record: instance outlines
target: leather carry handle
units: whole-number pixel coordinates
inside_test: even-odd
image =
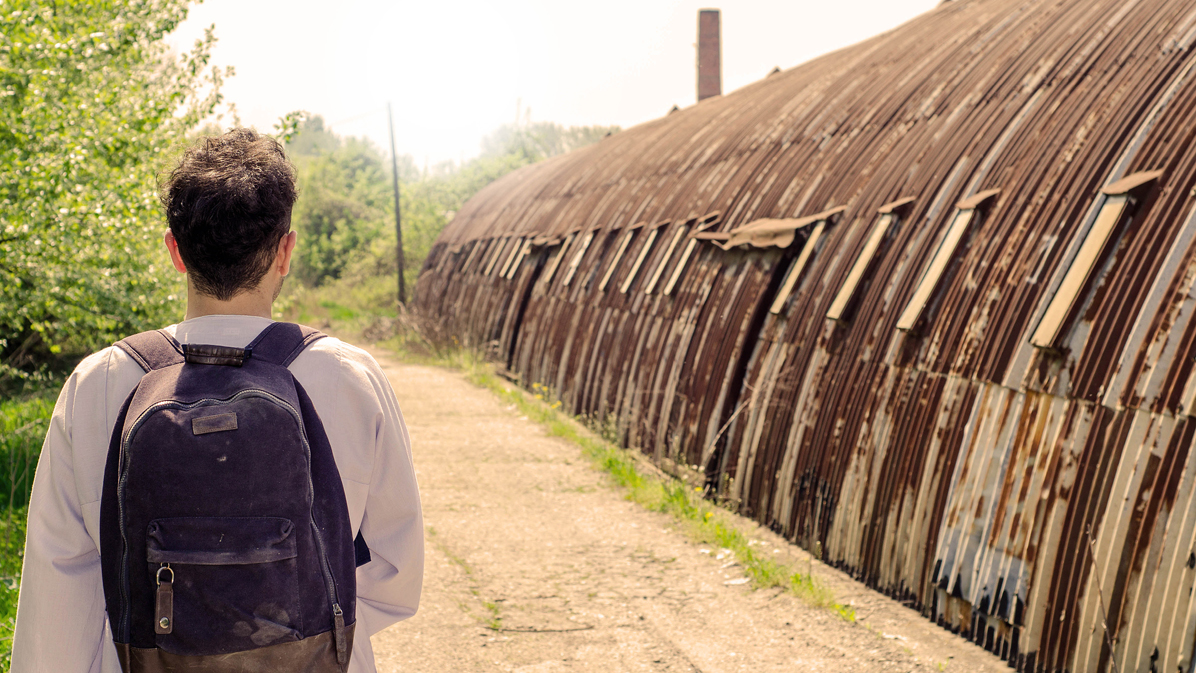
[[[236,348],[210,345],[188,344],[182,345],[185,362],[192,364],[202,364],[241,367],[252,355],[252,348]]]

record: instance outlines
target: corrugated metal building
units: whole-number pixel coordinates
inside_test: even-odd
[[[1196,427],[1196,151],[1196,9],[1190,0],[955,0],[888,33],[510,175],[472,198],[442,235],[422,271],[415,305],[473,342],[484,344],[524,382],[550,385],[573,412],[617,420],[623,442],[657,458],[704,469],[712,494],[879,588],[914,603],[928,616],[1033,671],[1191,671],[1196,631],[1196,458],[1191,451]]]

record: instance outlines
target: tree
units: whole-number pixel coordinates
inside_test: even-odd
[[[307,287],[325,287],[357,309],[378,310],[393,307],[396,301],[396,270],[393,201],[389,160],[380,149],[365,139],[340,137],[328,130],[320,116],[307,117],[287,145],[288,155],[296,166],[300,194],[291,221],[300,238],[296,251],[296,275]],[[543,123],[499,128],[483,141],[483,155],[460,166],[447,162],[421,172],[410,155],[398,156],[407,287],[414,287],[425,259],[439,235],[464,202],[493,180],[530,163],[601,139],[618,127],[564,127],[554,124]]]
[[[163,223],[156,195],[156,173],[197,122],[212,115],[221,101],[220,84],[232,71],[208,67],[214,38],[211,27],[188,54],[174,55],[162,40],[187,14],[189,0],[74,0],[67,2],[0,0],[0,374],[19,374],[13,367],[30,367],[49,355],[64,351],[85,352],[136,331],[160,324],[181,314],[181,282],[158,253]]]
[[[393,193],[389,178],[389,163],[375,146],[367,140],[355,138],[344,139],[325,129],[321,117],[313,116],[304,121],[298,133],[287,145],[288,154],[295,165],[300,196],[292,215],[292,224],[301,239],[295,253],[297,277],[307,285],[317,286],[340,278],[351,260],[374,240],[385,235],[393,220]]]

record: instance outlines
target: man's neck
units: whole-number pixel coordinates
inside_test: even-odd
[[[252,291],[242,291],[228,300],[221,300],[212,296],[200,293],[188,282],[187,308],[185,319],[192,319],[210,315],[241,315],[263,317],[268,319],[272,318],[272,308],[273,298],[270,293],[261,291],[261,287]]]

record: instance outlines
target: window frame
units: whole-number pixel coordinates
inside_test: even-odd
[[[508,278],[507,274],[522,247],[523,243],[527,240],[523,237],[515,237],[516,245],[512,247],[512,248],[510,253],[500,268],[498,273],[499,277],[504,279]]]
[[[1072,329],[1079,310],[1093,290],[1098,270],[1106,264],[1136,213],[1139,200],[1134,193],[1161,177],[1163,170],[1136,172],[1101,189],[1102,202],[1095,218],[1086,232],[1062,279],[1028,340],[1031,345],[1044,351],[1057,351]]]
[[[887,204],[878,209],[879,218],[873,225],[863,247],[857,256],[844,281],[827,311],[826,318],[838,322],[849,322],[853,317],[857,295],[861,286],[869,279],[865,277],[881,249],[886,239],[889,239],[902,222],[904,213],[915,202],[916,197],[909,196]]]
[[[801,251],[787,271],[784,280],[775,297],[770,307],[769,312],[774,315],[779,315],[806,267],[816,247],[829,225],[829,218],[817,222],[803,244]]]
[[[643,227],[645,223],[641,222],[630,227],[626,230],[609,266],[602,278],[597,291],[604,293],[610,281],[613,277],[623,256],[638,233],[639,229]]]
[[[566,274],[562,282],[562,287],[569,287],[585,255],[593,241],[596,235],[596,230],[589,230],[584,235],[581,246],[571,260],[567,269]]]
[[[509,267],[504,275],[507,280],[514,280],[517,273],[523,262],[529,254],[532,246],[532,239],[527,238],[520,247],[514,261]]]
[[[544,273],[543,282],[544,286],[549,286],[552,282],[563,258],[569,249],[577,232],[570,232],[560,243],[560,248],[553,257]]]
[[[680,280],[699,242],[697,236],[716,224],[721,216],[721,212],[715,211],[698,220],[689,236],[688,242],[677,264],[669,277],[662,294],[667,297],[672,294]]]
[[[630,290],[644,263],[653,250],[661,229],[666,227],[671,223],[668,221],[662,221],[653,226],[649,229],[648,236],[635,261],[627,277],[624,281],[620,288],[620,293],[627,294]]]
[[[970,229],[984,218],[986,210],[984,206],[1000,193],[1000,189],[989,189],[959,202],[951,223],[941,239],[930,261],[923,270],[914,291],[897,321],[896,329],[907,333],[918,334],[922,329],[927,308],[935,299],[943,279]]]
[[[481,275],[485,276],[489,276],[493,273],[494,269],[510,241],[512,237],[508,236],[499,239],[495,239],[496,247],[493,253],[488,257],[485,269]]]
[[[668,296],[672,294],[682,275],[698,243],[697,239],[690,237],[678,262],[665,285],[662,294]]]
[[[469,273],[472,266],[477,257],[483,256],[482,249],[486,246],[487,240],[485,239],[476,239],[471,247],[470,252],[465,261],[461,269],[460,273],[464,274]]]
[[[667,267],[668,262],[680,241],[686,234],[689,227],[689,223],[682,223],[676,229],[666,249],[659,262],[652,273],[649,281],[644,290],[644,293],[650,295],[655,289]]]

